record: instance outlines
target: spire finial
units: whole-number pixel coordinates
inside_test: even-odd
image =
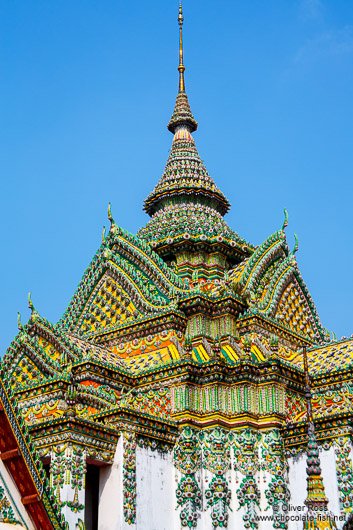
[[[179,65],[178,69],[179,73],[179,93],[181,92],[185,92],[184,74],[185,68],[183,62],[183,42],[182,37],[183,15],[181,1],[180,2],[179,7],[179,11],[178,20],[180,31],[180,36],[179,57]]]

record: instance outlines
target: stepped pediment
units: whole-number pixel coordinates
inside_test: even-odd
[[[314,342],[321,342],[327,338],[327,331],[322,326],[314,303],[307,287],[301,276],[295,257],[297,249],[297,242],[293,251],[288,247],[283,227],[265,240],[263,244],[259,245],[251,257],[244,261],[228,274],[226,274],[225,283],[227,287],[239,294],[247,301],[249,308],[248,312],[254,312],[273,319],[298,334],[307,336]]]
[[[81,334],[90,334],[128,324],[141,317],[154,315],[166,310],[171,304],[175,295],[186,290],[182,281],[143,241],[121,229],[113,222],[111,230],[86,271],[69,306],[60,323],[62,329]]]
[[[15,389],[41,384],[51,378],[55,378],[60,376],[62,372],[62,364],[79,360],[82,354],[80,350],[66,334],[60,330],[56,329],[55,326],[35,312],[30,319],[27,324],[21,327],[20,331],[10,345],[3,359],[2,368],[4,375]]]

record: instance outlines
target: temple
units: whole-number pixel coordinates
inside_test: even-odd
[[[277,230],[260,245],[252,245],[230,228],[224,218],[231,205],[208,172],[198,153],[193,136],[198,127],[185,92],[183,49],[183,12],[179,7],[179,89],[168,127],[173,136],[171,150],[162,176],[143,204],[149,222],[134,235],[115,223],[111,206],[107,209],[110,225],[60,321],[54,324],[39,313],[29,296],[31,316],[25,325],[18,316],[19,331],[2,358],[0,373],[0,528],[105,530],[254,529],[341,528],[353,508],[352,425],[352,367],[353,339],[338,340],[322,326],[313,300],[299,270],[295,256],[299,243],[291,250],[286,241],[287,211]]]

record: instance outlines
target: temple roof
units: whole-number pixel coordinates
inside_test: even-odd
[[[163,243],[168,236],[168,232],[171,237],[179,237],[186,233],[190,235],[201,235],[208,239],[216,236],[225,238],[229,241],[236,241],[242,245],[246,243],[233,231],[229,228],[223,217],[228,211],[230,207],[229,201],[216,185],[206,168],[198,153],[192,134],[196,130],[198,125],[191,111],[187,95],[185,91],[182,37],[183,16],[180,5],[179,18],[180,36],[179,61],[179,90],[176,100],[174,111],[167,127],[174,135],[172,146],[163,174],[158,183],[146,199],[144,203],[144,209],[152,218],[145,228],[140,229],[138,235],[147,242]]]
[[[230,204],[226,198],[216,185],[208,173],[199,155],[194,142],[189,125],[186,123],[176,127],[171,151],[163,174],[158,184],[150,194],[145,201],[144,206],[145,211],[150,215],[171,204],[180,206],[182,203],[201,204],[207,205],[218,212],[223,215],[229,210]]]
[[[191,133],[197,130],[198,125],[191,111],[187,95],[185,92],[179,92],[177,96],[174,111],[169,122],[167,126],[169,131],[175,134],[176,130],[181,126],[185,126]]]
[[[34,528],[46,530],[67,530],[68,526],[55,498],[54,491],[51,487],[32,439],[24,420],[19,411],[18,403],[8,379],[6,379],[4,371],[0,368],[0,449],[2,465],[1,479],[3,486],[9,480],[15,486],[16,496],[18,495],[28,516],[27,524],[14,504],[12,518],[6,517],[6,503],[9,508],[14,502],[6,487],[9,500],[3,489],[1,499],[2,521],[11,523],[17,527],[24,524],[21,528],[27,528],[28,523],[32,521]]]
[[[179,91],[174,112],[168,126],[174,137],[166,168],[157,186],[145,201],[145,209],[152,218],[136,236],[117,226],[108,207],[111,226],[83,276],[67,309],[58,323],[54,325],[38,314],[30,299],[31,317],[26,325],[19,324],[19,332],[1,362],[1,376],[8,391],[17,396],[22,418],[41,448],[61,441],[63,426],[71,422],[72,433],[79,426],[80,443],[91,448],[90,436],[96,437],[93,458],[105,463],[114,454],[117,434],[133,425],[136,432],[173,443],[180,418],[204,426],[217,423],[230,426],[243,425],[245,415],[250,425],[265,426],[281,425],[285,421],[299,423],[306,421],[303,380],[303,344],[308,347],[309,370],[315,387],[314,416],[320,420],[351,409],[353,385],[347,382],[353,363],[353,339],[333,343],[321,323],[309,291],[302,278],[295,257],[298,244],[291,251],[286,240],[287,213],[282,227],[255,248],[230,229],[223,217],[229,207],[228,201],[212,180],[199,156],[192,135],[197,127],[185,93],[180,10],[180,38]],[[213,387],[219,387],[223,403],[234,403],[234,407],[220,412],[219,404],[197,409]],[[259,404],[266,393],[275,395],[278,408],[260,410]],[[333,384],[346,384],[342,396],[333,395]],[[195,403],[182,405],[185,395],[195,396]],[[173,251],[179,260],[174,262]]]

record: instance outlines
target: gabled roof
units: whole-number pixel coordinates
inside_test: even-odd
[[[62,364],[65,362],[74,362],[78,360],[82,357],[82,353],[73,340],[61,330],[57,328],[47,320],[39,315],[36,310],[29,320],[20,330],[18,334],[12,342],[6,352],[2,360],[1,366],[8,381],[15,386],[20,385],[22,386],[60,376],[62,372]]]
[[[41,530],[55,530],[68,529],[68,525],[60,511],[46,475],[23,420],[19,414],[19,410],[10,387],[6,387],[4,383],[4,370],[0,369],[0,392],[0,457],[12,478],[20,494],[22,502],[36,529]]]
[[[186,288],[181,280],[150,248],[145,242],[120,228],[112,221],[112,225],[108,235],[97,252],[85,273],[67,309],[59,323],[58,328],[70,332],[89,333],[108,328],[113,328],[144,315],[152,315],[168,307],[175,291],[182,291]]]
[[[353,337],[324,343],[322,346],[310,348],[307,352],[310,372],[317,377],[339,371],[352,370],[353,366]],[[291,361],[301,367],[302,367],[302,352],[298,352],[292,356]]]
[[[298,250],[297,243],[293,251],[289,249],[283,228],[268,238],[260,245],[256,249],[252,256],[237,266],[227,277],[227,282],[231,284],[234,290],[242,295],[247,301],[249,305],[248,315],[255,312],[277,321],[300,335],[307,336],[314,342],[327,341],[327,330],[322,326],[314,303],[307,287],[300,273],[294,254]]]

